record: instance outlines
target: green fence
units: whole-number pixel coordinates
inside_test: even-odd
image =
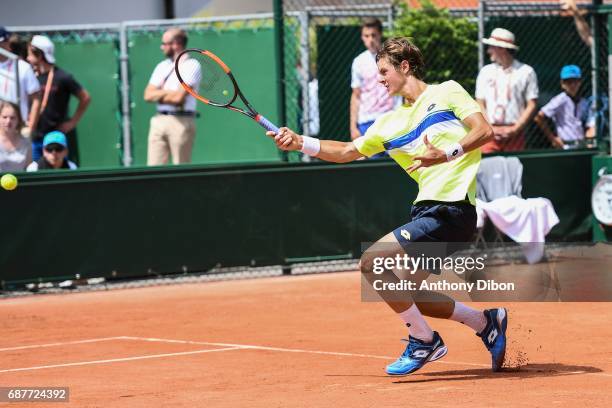
[[[178,166],[165,168],[94,171],[66,171],[22,174],[18,189],[11,192],[0,189],[0,200],[4,214],[20,214],[13,217],[5,217],[0,235],[0,281],[14,281],[77,275],[85,276],[129,277],[188,271],[203,271],[218,265],[227,266],[284,264],[288,258],[315,258],[321,256],[360,256],[360,242],[370,242],[409,220],[410,205],[416,194],[416,185],[400,168],[389,160],[359,162],[347,165],[322,164],[270,164],[234,166]],[[591,152],[576,152],[566,154],[524,155],[520,157],[524,165],[523,192],[524,197],[546,197],[551,200],[561,220],[548,236],[548,240],[591,240],[590,214]]]
[[[360,39],[360,32],[359,27],[351,26],[320,26],[316,29],[317,35],[318,62],[317,66],[320,133],[321,137],[345,141],[350,140],[349,119],[349,113],[351,93],[351,64],[353,59],[365,49]],[[338,41],[341,37],[344,42],[343,52],[338,52]]]

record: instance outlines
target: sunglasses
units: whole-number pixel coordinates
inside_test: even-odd
[[[55,152],[60,152],[64,151],[65,148],[63,146],[59,145],[52,145],[44,148],[44,150],[50,153]]]

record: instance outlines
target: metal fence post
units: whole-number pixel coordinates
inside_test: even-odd
[[[309,26],[309,11],[301,11],[298,16],[298,20],[300,25],[300,54],[301,76],[302,100],[302,124],[303,134],[310,135],[310,122],[311,118],[310,111],[310,97],[309,93],[310,67],[310,55]]]
[[[602,43],[599,37],[601,33],[600,24],[601,20],[598,8],[596,7],[602,4],[601,0],[593,0],[593,4],[594,10],[591,16],[591,22],[593,41],[592,45],[590,48],[591,52],[592,72],[592,86],[593,106],[594,112],[599,112],[601,105],[599,98],[600,91],[599,87],[600,83],[599,73],[600,63],[599,51]],[[596,139],[601,140],[602,135],[599,134],[601,119],[599,115],[596,115],[595,120],[596,118]]]
[[[279,84],[278,89],[278,121],[281,126],[286,125],[285,98],[285,82],[284,57],[284,17],[283,4],[282,0],[274,0],[274,26],[276,33],[276,39],[275,44],[278,80]]]
[[[608,71],[608,101],[612,100],[612,32],[611,28],[612,24],[612,14],[606,14],[606,20],[608,35],[608,47],[607,51]],[[608,108],[608,128],[609,150],[609,155],[612,156],[612,126],[609,124],[612,124],[612,109]]]
[[[133,159],[131,149],[131,116],[129,77],[129,59],[128,48],[127,29],[126,25],[122,23],[120,29],[120,65],[121,87],[122,109],[123,151],[123,165],[127,167],[131,166]]]
[[[478,66],[479,72],[483,68],[484,64],[484,44],[481,42],[485,35],[484,30],[485,22],[484,22],[486,7],[486,0],[479,0],[478,9]]]

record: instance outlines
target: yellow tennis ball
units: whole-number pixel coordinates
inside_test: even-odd
[[[225,97],[226,96],[229,94],[228,90],[223,90],[222,93]]]
[[[13,174],[7,173],[0,178],[0,185],[6,190],[14,190],[17,186],[18,182],[16,177]]]

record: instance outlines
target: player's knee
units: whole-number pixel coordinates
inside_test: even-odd
[[[374,268],[375,258],[373,254],[367,251],[361,256],[359,263],[359,267],[362,274],[367,275],[371,274],[372,273]]]

